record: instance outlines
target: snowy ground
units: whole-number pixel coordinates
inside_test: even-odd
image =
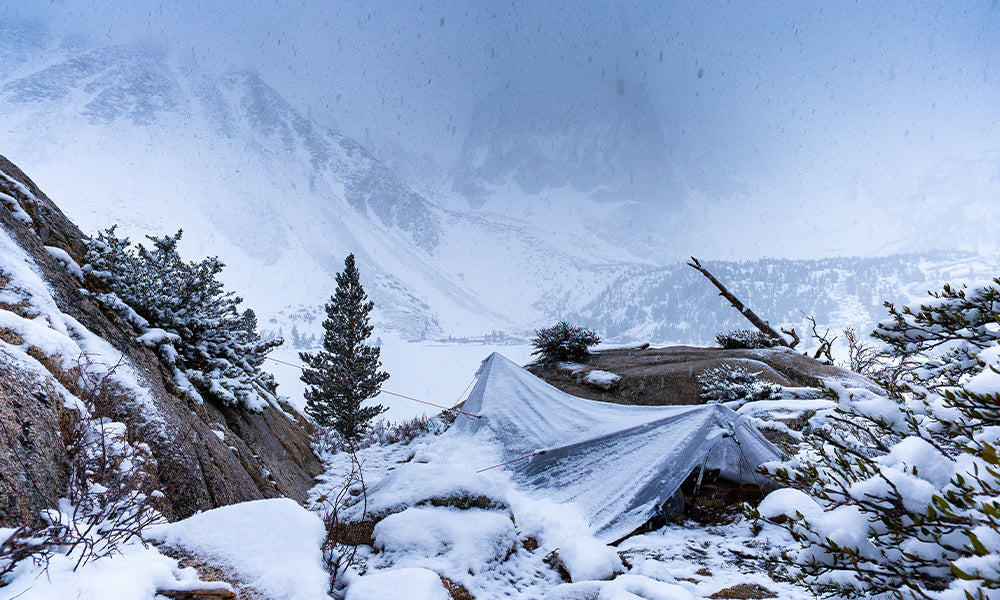
[[[783,531],[770,525],[754,536],[748,523],[741,518],[730,524],[708,527],[692,523],[674,525],[627,539],[615,549],[595,539],[572,506],[557,504],[516,485],[503,468],[476,473],[503,460],[493,440],[483,432],[471,435],[450,431],[438,437],[427,435],[407,444],[368,447],[358,453],[369,489],[367,511],[380,516],[392,512],[374,530],[374,545],[365,563],[357,568],[347,597],[356,600],[396,598],[392,590],[404,580],[427,594],[398,596],[411,599],[440,597],[440,585],[426,589],[426,569],[465,587],[475,598],[626,599],[705,598],[738,584],[759,586],[784,599],[813,598],[810,593],[770,578],[765,557],[771,548],[789,543]],[[330,468],[313,496],[335,494],[351,466],[348,454],[340,453],[329,457]],[[438,505],[473,496],[490,498],[494,508],[460,508]],[[558,554],[572,581],[564,581],[546,558]],[[357,504],[347,514],[358,516]]]
[[[477,472],[501,462],[500,450],[486,430],[474,435],[450,430],[440,435],[426,434],[410,442],[368,447],[358,452],[368,490],[367,513],[384,517],[374,529],[374,547],[363,546],[343,592],[348,600],[449,599],[442,577],[465,588],[476,600],[505,599],[681,600],[706,598],[735,585],[758,585],[780,598],[807,599],[811,594],[770,578],[764,557],[770,548],[788,543],[783,531],[771,525],[755,536],[744,520],[721,526],[674,525],[627,539],[615,549],[595,539],[572,506],[557,504],[517,486],[503,467]],[[272,599],[327,599],[321,556],[323,495],[334,496],[351,468],[348,453],[328,455],[328,470],[312,493],[311,512],[286,499],[251,502],[207,511],[181,522],[150,528],[149,537],[200,556]],[[226,584],[197,582],[194,569],[178,567],[178,561],[137,543],[127,546],[121,555],[92,562],[74,572],[65,557],[53,557],[46,572],[28,562],[19,567],[12,584],[0,590],[0,599],[119,598],[123,600],[154,600],[155,591],[222,587]],[[571,582],[564,581],[550,557],[558,555]],[[347,517],[361,516],[361,501],[346,509]],[[478,505],[458,507],[462,498],[478,498]]]

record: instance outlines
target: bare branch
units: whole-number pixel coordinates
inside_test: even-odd
[[[734,295],[716,278],[707,270],[705,269],[695,257],[691,257],[691,262],[686,263],[701,273],[713,283],[724,298],[759,330],[767,336],[776,340],[780,345],[791,348],[792,347],[786,339],[747,307]]]
[[[800,339],[794,327],[789,330],[782,328],[781,331],[783,333],[790,336],[792,339],[791,344],[790,342],[789,347],[794,349],[800,342]]]

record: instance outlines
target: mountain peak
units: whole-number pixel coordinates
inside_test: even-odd
[[[484,204],[496,188],[511,181],[525,194],[537,194],[545,190],[567,187],[601,201],[660,202],[671,196],[675,182],[665,173],[669,158],[669,148],[646,87],[640,83],[620,79],[605,81],[586,89],[567,89],[552,85],[512,86],[495,90],[476,103],[471,130],[466,138],[458,166],[454,189],[467,197],[474,206]]]

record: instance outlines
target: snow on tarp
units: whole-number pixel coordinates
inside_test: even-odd
[[[459,419],[455,425],[470,432],[489,427],[502,445],[506,461],[541,451],[545,452],[510,465],[521,483],[543,491],[555,501],[576,503],[585,513],[599,539],[616,540],[630,534],[666,506],[692,470],[704,463],[708,469],[720,469],[722,477],[741,483],[765,483],[755,469],[762,463],[782,458],[779,452],[746,418],[721,405],[676,406],[662,407],[619,405],[581,399],[557,390],[496,352],[487,358],[477,373],[477,383],[464,405],[464,411],[481,415],[480,419]]]

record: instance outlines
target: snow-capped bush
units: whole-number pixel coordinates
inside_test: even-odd
[[[535,349],[531,355],[539,355],[540,362],[571,361],[580,361],[586,359],[589,354],[590,347],[600,343],[600,337],[592,330],[574,326],[565,321],[561,321],[554,326],[537,330],[536,335],[531,341]]]
[[[974,373],[979,370],[976,354],[1000,341],[1000,276],[989,285],[973,288],[954,288],[946,284],[940,292],[930,292],[931,300],[915,309],[908,306],[898,309],[891,303],[885,302],[892,319],[879,324],[872,335],[888,344],[890,355],[909,361],[908,370],[912,375],[908,380],[919,382],[922,387],[953,386],[961,383],[962,376]]]
[[[1000,597],[1000,462],[996,449],[1000,436],[1000,346],[990,334],[983,334],[986,341],[971,335],[1000,316],[996,302],[987,308],[991,313],[964,312],[968,298],[946,288],[930,309],[892,311],[899,319],[880,333],[892,332],[899,352],[908,351],[927,367],[911,371],[911,381],[939,385],[943,378],[965,382],[961,387],[893,387],[891,397],[873,397],[832,386],[828,390],[839,406],[826,420],[826,424],[806,432],[798,453],[785,463],[767,465],[768,472],[780,483],[793,488],[770,495],[759,507],[758,516],[782,523],[800,544],[781,556],[788,575],[820,594],[859,597],[933,598],[958,600]],[[940,347],[948,347],[944,355],[926,355]],[[982,290],[974,290],[975,297],[984,298]]]
[[[759,330],[751,329],[744,329],[716,334],[716,340],[720,347],[728,349],[752,349],[769,348],[779,345],[779,341],[766,335]]]
[[[779,399],[781,395],[780,387],[760,378],[761,371],[755,372],[740,364],[723,363],[720,367],[708,369],[695,377],[702,390],[701,397],[709,403],[724,403],[735,402],[738,406],[748,402]]]
[[[116,392],[111,384],[116,365],[100,371],[90,368],[89,356],[81,357],[78,397],[73,405],[77,418],[67,420],[63,433],[68,458],[67,465],[68,484],[65,497],[51,500],[51,506],[40,513],[45,526],[24,525],[16,529],[0,530],[0,588],[5,584],[4,578],[22,561],[29,559],[46,566],[53,555],[63,555],[71,561],[74,570],[91,561],[120,553],[128,543],[142,539],[144,528],[162,518],[154,505],[164,494],[154,489],[157,465],[149,446],[137,439],[136,432],[126,424],[109,418],[106,397]],[[9,445],[15,459],[21,460],[15,445]]]
[[[256,318],[252,310],[239,311],[238,307],[242,300],[231,292],[226,292],[217,277],[224,265],[214,256],[198,262],[185,262],[176,249],[182,232],[160,238],[147,236],[154,246],[150,249],[115,235],[115,227],[111,227],[87,242],[87,270],[102,280],[127,307],[116,306],[120,311],[130,307],[144,322],[142,341],[158,348],[162,358],[174,367],[174,376],[179,386],[198,399],[207,396],[225,404],[241,404],[251,409],[262,409],[266,404],[266,397],[274,394],[276,386],[272,376],[261,369],[265,354],[283,341],[279,339],[263,340],[256,330]],[[122,314],[131,322],[141,324],[132,314]]]

